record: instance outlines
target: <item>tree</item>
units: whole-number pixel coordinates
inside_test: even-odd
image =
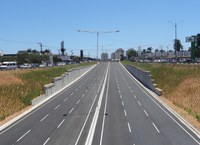
[[[200,55],[200,34],[198,34],[196,35],[195,48],[195,57],[198,57],[199,59]]]
[[[132,49],[128,49],[126,53],[127,56],[129,60],[134,59],[134,57],[138,56],[137,55],[137,51],[131,48]]]
[[[66,49],[62,47],[61,49],[61,53],[63,57]]]
[[[30,48],[28,48],[27,51],[27,53],[30,53],[28,54],[32,53],[32,49]]]
[[[152,51],[152,47],[148,47],[147,49],[147,53],[151,53]]]
[[[180,40],[179,39],[175,39],[174,46],[174,50],[179,52],[182,48],[183,50],[183,47]]]
[[[46,55],[50,54],[51,50],[49,49],[45,49],[44,52],[44,54],[48,54]]]

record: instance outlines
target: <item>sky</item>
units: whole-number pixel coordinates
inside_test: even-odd
[[[80,55],[80,50],[83,50],[85,56],[96,57],[97,53],[97,32],[99,32],[98,43],[98,53],[99,57],[102,52],[112,53],[119,48],[126,50],[133,48],[137,50],[139,46],[143,49],[150,47],[152,47],[154,51],[156,49],[173,50],[173,41],[175,37],[175,28],[174,24],[177,23],[177,31],[178,39],[180,39],[186,51],[191,44],[184,41],[186,37],[200,33],[200,23],[199,12],[200,0],[133,0],[0,0],[0,52],[7,54],[11,54],[16,53],[20,50],[27,50],[28,48],[40,50],[39,42],[43,44],[43,49],[50,49],[53,54],[58,54],[59,52],[61,41],[64,41],[64,45],[68,54]],[[103,33],[108,31],[113,33]],[[120,31],[118,33],[114,32],[118,30]],[[76,31],[81,29],[81,32]]]

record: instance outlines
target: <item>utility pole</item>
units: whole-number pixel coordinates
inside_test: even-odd
[[[97,61],[99,57],[98,56],[98,49],[99,45],[98,47],[99,43],[98,45],[99,41],[99,36],[100,34],[111,33],[115,33],[119,32],[119,30],[113,31],[90,31],[80,30],[76,30],[79,32],[84,32],[89,33],[96,34],[97,38],[97,45],[96,43],[97,47],[97,55],[96,57]]]
[[[184,21],[180,21],[177,25],[177,22],[174,23],[170,21],[167,22],[171,24],[175,27],[175,57],[177,60],[177,26],[182,22]]]

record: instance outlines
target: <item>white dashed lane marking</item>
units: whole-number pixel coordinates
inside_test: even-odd
[[[145,109],[144,112],[146,115],[147,116],[149,116],[147,112],[146,111]]]
[[[160,133],[159,129],[157,127],[154,123],[152,123],[157,132]]]
[[[60,106],[60,104],[54,108],[55,110],[59,108]]]
[[[49,115],[48,113],[47,115],[40,120],[41,122],[45,120]]]
[[[18,142],[28,134],[31,130],[28,130],[25,134],[20,137],[17,141]]]

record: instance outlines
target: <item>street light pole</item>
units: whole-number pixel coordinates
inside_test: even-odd
[[[40,52],[42,56],[42,47],[43,47],[42,43],[37,43],[40,45],[41,51]]]
[[[97,57],[96,55],[98,61],[98,47],[99,49],[98,45],[99,46],[98,42],[99,44],[99,36],[100,34],[109,33],[115,33],[119,32],[119,30],[113,31],[90,31],[80,30],[76,30],[79,32],[83,32],[96,34],[97,38]]]
[[[180,21],[177,25],[177,22],[174,23],[170,21],[167,21],[175,27],[175,56],[177,60],[177,51],[176,53],[177,49],[177,26],[182,22],[184,21]]]

